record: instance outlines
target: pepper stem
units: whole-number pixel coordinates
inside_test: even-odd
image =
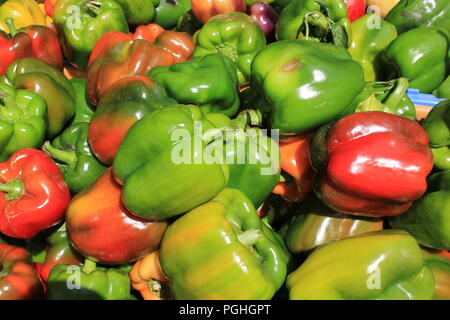
[[[91,272],[95,271],[96,267],[96,262],[93,261],[88,259],[85,259],[83,268],[83,272],[87,273],[91,273]]]
[[[5,197],[8,201],[12,200],[16,200],[21,198],[25,191],[25,188],[23,182],[18,178],[14,178],[3,184],[0,184],[0,191],[6,193]]]
[[[398,79],[393,81],[395,87],[392,93],[388,95],[387,99],[383,102],[384,104],[390,108],[393,108],[397,106],[400,102],[409,86],[409,82],[406,78],[402,77]]]
[[[262,115],[260,111],[258,110],[251,109],[248,109],[241,111],[238,115],[233,121],[233,127],[237,128],[238,129],[246,129],[248,125],[253,126],[260,126],[262,122]]]
[[[15,27],[13,19],[9,18],[7,18],[6,17],[5,22],[9,29],[9,34],[10,32],[11,37],[14,37],[18,32],[16,28]]]
[[[54,147],[53,147],[49,141],[46,141],[43,146],[43,150],[51,156],[52,158],[57,160],[70,166],[74,166],[76,163],[77,157],[76,152],[72,151],[61,150]]]
[[[238,240],[246,247],[250,247],[256,243],[262,236],[261,230],[257,229],[249,229],[237,235]]]

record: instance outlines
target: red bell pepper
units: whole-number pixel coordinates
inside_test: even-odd
[[[96,105],[107,88],[120,79],[131,76],[146,76],[151,69],[157,66],[166,66],[186,61],[192,56],[195,46],[191,36],[185,32],[167,31],[162,31],[153,25],[137,30],[137,34],[126,34],[119,32],[107,32],[98,40],[92,51],[88,66],[88,76],[87,89],[89,100]]]
[[[45,0],[44,5],[45,12],[47,16],[52,17],[53,17],[53,13],[55,5],[58,0]]]
[[[67,210],[66,221],[68,233],[73,245],[78,251],[92,260],[103,263],[125,264],[134,261],[159,248],[160,241],[167,227],[167,223],[163,221],[144,221],[132,215],[125,207],[121,199],[122,188],[115,180],[110,167],[99,178],[93,185],[76,195]]]
[[[15,300],[38,299],[43,296],[43,288],[37,273],[33,265],[32,259],[27,250],[21,247],[0,243],[0,300]]]
[[[279,182],[273,191],[274,194],[280,195],[286,200],[292,202],[302,202],[312,190],[312,184],[314,172],[310,164],[309,155],[309,144],[312,134],[305,134],[295,138],[292,140],[287,142],[281,141],[279,145],[280,151],[280,166],[282,170],[282,174],[287,173],[289,177],[285,177],[285,182]]]
[[[40,59],[62,70],[64,61],[61,47],[59,41],[55,32],[46,26],[30,26],[23,29],[19,32],[15,29],[11,18],[6,20],[11,31],[10,35],[0,30],[0,74],[5,73],[8,66],[15,61],[23,58],[32,57]]]
[[[27,148],[17,151],[5,162],[0,163],[0,232],[10,237],[22,239],[30,239],[43,230],[52,226],[62,219],[71,198],[69,189],[63,179],[59,168],[47,154],[40,150]]]
[[[347,7],[348,13],[347,15],[350,21],[352,22],[358,19],[366,14],[366,0],[345,0],[345,3]]]
[[[322,127],[314,134],[310,149],[313,168],[320,171],[314,179],[314,189],[325,204],[339,212],[365,216],[392,216],[402,214],[411,206],[413,201],[421,197],[425,192],[427,187],[426,178],[433,168],[433,159],[431,151],[428,146],[429,140],[427,133],[418,123],[403,117],[382,112],[363,112],[349,115],[343,118],[336,123]]]
[[[221,14],[229,13],[234,12],[245,12],[247,8],[244,0],[191,0],[192,7],[192,11],[197,19],[204,24],[210,19],[214,16]]]

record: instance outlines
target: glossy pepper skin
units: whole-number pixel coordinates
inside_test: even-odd
[[[164,28],[172,28],[177,25],[177,23],[181,17],[191,9],[191,0],[153,0],[155,4],[155,14],[154,23],[158,24]]]
[[[46,240],[47,247],[46,252],[45,260],[39,269],[39,275],[41,279],[46,283],[52,269],[58,264],[81,265],[84,261],[84,257],[74,249],[70,242],[66,229],[64,224],[63,227],[49,235]]]
[[[140,25],[150,23],[153,19],[155,15],[155,10],[153,0],[115,0],[122,8],[126,18],[127,22],[132,25]]]
[[[344,0],[326,0],[322,1],[310,0],[294,0],[281,11],[280,18],[277,25],[276,36],[278,40],[292,40],[296,39],[317,41],[330,43],[347,48],[351,42],[351,26],[350,21],[347,16],[348,12]]]
[[[385,82],[367,82],[365,90],[361,96],[362,101],[357,105],[356,112],[376,111],[381,111],[392,114],[403,116],[411,120],[416,120],[416,109],[414,104],[408,96],[406,92],[409,86],[409,81],[405,78],[401,78]]]
[[[0,243],[0,300],[32,300],[42,298],[43,290],[40,280],[33,266],[32,260],[27,250],[21,247]]]
[[[400,230],[384,230],[359,235],[334,242],[317,248],[296,271],[289,275],[286,282],[290,299],[295,300],[427,300],[432,298],[434,291],[434,281],[432,271],[425,265],[421,250],[414,238]]]
[[[324,245],[331,242],[369,232],[383,230],[383,223],[382,219],[359,218],[354,216],[350,216],[336,212],[328,208],[315,197],[311,197],[303,203],[296,210],[295,216],[288,221],[284,227],[283,237],[290,252],[293,254],[299,253],[314,249],[319,246]]]
[[[37,3],[33,0],[8,0],[0,6],[0,30],[4,31],[8,33],[11,31],[6,23],[5,19],[9,18],[13,19],[15,27],[19,29],[25,27],[32,25],[46,25],[46,20],[44,15]]]
[[[424,256],[425,264],[429,267],[433,274],[435,282],[435,290],[433,300],[450,300],[450,252],[445,251],[421,250]]]
[[[368,14],[353,22],[351,25],[353,35],[351,44],[348,49],[354,60],[360,63],[363,69],[365,80],[368,81],[383,80],[385,66],[382,59],[382,53],[389,45],[393,41],[397,38],[397,31],[394,25],[382,19],[376,14]],[[380,25],[375,26],[376,23]]]
[[[46,123],[47,107],[45,102],[40,96],[29,90],[17,90],[7,85],[0,83],[0,161],[5,161],[15,152],[24,148],[37,148],[41,147],[45,136],[46,128]]]
[[[450,170],[435,173],[429,176],[427,193],[421,198],[415,202],[411,209],[401,216],[394,217],[389,220],[391,225],[399,229],[403,229],[409,232],[421,244],[433,249],[450,250],[450,221],[448,214],[450,207]]]
[[[88,137],[88,141],[92,151],[99,160],[108,164],[112,163],[119,147],[127,132],[133,124],[151,112],[176,102],[168,97],[163,87],[158,83],[147,77],[139,77],[135,76],[121,79],[108,88],[99,104],[89,125]]]
[[[60,0],[55,5],[53,14],[54,22],[58,32],[65,56],[68,60],[77,66],[82,69],[86,69],[91,52],[95,44],[102,35],[109,31],[113,31],[128,32],[128,25],[123,11],[121,7],[116,1],[110,0]]]
[[[436,97],[443,99],[450,99],[450,75],[448,75],[446,79],[441,84],[433,93]]]
[[[418,89],[423,93],[430,93],[437,88],[445,80],[446,74],[446,65],[448,57],[448,49],[449,43],[445,34],[437,29],[429,27],[421,27],[406,32],[402,34],[395,40],[391,43],[384,53],[384,60],[393,68],[394,74],[407,78],[410,82],[410,87]]]
[[[427,1],[417,0],[400,0],[400,2],[393,8],[386,17],[386,20],[395,25],[399,33],[403,33],[411,29],[412,29],[424,26],[431,26],[440,28],[450,35],[450,27],[448,22],[450,18],[450,3],[445,0],[431,0]]]
[[[55,67],[45,62],[35,58],[24,58],[14,62],[8,67],[4,81],[17,89],[25,89],[30,90],[41,96],[45,101],[47,105],[47,128],[46,137],[53,137],[60,133],[66,124],[73,116],[75,112],[75,101],[76,99],[74,90],[68,79]]]
[[[43,149],[46,152],[56,161],[63,175],[63,177],[72,193],[77,193],[83,190],[94,182],[105,170],[106,166],[102,163],[94,156],[88,143],[88,135],[89,123],[80,123],[73,125],[67,129],[59,136],[54,139],[51,143],[48,141],[44,144]]]
[[[67,210],[66,217],[67,228],[72,243],[77,250],[92,260],[103,263],[125,264],[137,260],[158,248],[161,239],[168,225],[164,221],[158,222],[145,221],[135,217],[126,209],[121,200],[121,186],[115,181],[110,168],[96,180],[97,181],[77,195],[70,204]]]
[[[445,100],[434,107],[422,123],[430,138],[430,146],[433,153],[435,168],[441,170],[450,170],[450,100]]]
[[[136,262],[129,273],[132,287],[139,292],[144,300],[166,300],[170,298],[170,290],[168,284],[168,280],[162,271],[159,260],[159,251],[154,251]]]
[[[146,76],[151,69],[157,66],[166,66],[185,61],[191,57],[194,49],[194,42],[189,34],[169,30],[161,33],[151,42],[144,39],[139,39],[133,40],[134,35],[129,35],[118,32],[112,32],[104,34],[95,45],[89,61],[88,80],[87,88],[90,101],[97,104],[104,93],[113,83],[123,78],[133,76]]]
[[[251,300],[270,299],[283,283],[286,275],[289,256],[281,240],[277,234],[260,220],[251,202],[244,194],[237,190],[227,188],[216,197],[207,203],[192,210],[174,222],[167,231],[163,239],[160,250],[159,259],[164,273],[170,281],[171,290],[175,299],[246,299]],[[185,267],[179,269],[180,264]]]
[[[198,57],[182,63],[178,63],[171,66],[164,66],[153,68],[148,75],[162,85],[166,90],[169,96],[173,98],[179,103],[186,103],[198,105],[203,113],[219,112],[232,117],[237,111],[240,105],[238,93],[238,80],[236,74],[236,69],[232,60],[225,56],[218,54],[211,54],[203,57]]]
[[[351,114],[332,124],[323,127],[314,134],[310,147],[311,160],[314,170],[319,171],[314,180],[314,189],[319,198],[329,207],[339,212],[355,215],[370,216],[389,216],[400,215],[409,209],[414,201],[420,198],[425,192],[427,187],[426,178],[432,169],[433,160],[431,151],[428,146],[428,136],[425,130],[416,122],[397,115],[376,111]]]
[[[219,53],[229,57],[235,62],[239,83],[244,84],[248,82],[250,78],[250,66],[257,52],[266,46],[266,38],[259,24],[246,14],[239,12],[233,12],[231,13],[218,15],[210,19],[195,36],[196,48],[195,46],[194,57],[207,55],[213,53]]]
[[[0,197],[0,232],[11,237],[23,239],[30,239],[43,230],[52,226],[62,219],[65,211],[70,201],[70,192],[63,179],[59,169],[49,156],[42,151],[35,149],[23,149],[16,152],[5,162],[0,163],[1,192]]]
[[[234,12],[246,12],[246,6],[244,0],[192,0],[192,10],[194,14],[199,21],[204,24],[206,23],[213,17],[220,14],[224,14]]]
[[[272,43],[260,51],[253,60],[251,86],[265,101],[265,107],[260,111],[268,117],[271,128],[279,129],[281,134],[288,133],[301,133],[311,131],[332,120],[352,110],[348,110],[352,103],[363,90],[365,85],[362,69],[357,62],[351,60],[351,56],[346,49],[327,44],[303,40],[288,40]],[[316,107],[320,105],[320,110]]]
[[[51,272],[47,282],[47,286],[46,299],[51,300],[128,300],[130,297],[130,281],[127,273],[119,269],[111,268],[97,267],[95,263],[89,260],[86,260],[83,267],[75,266],[64,264],[59,264],[54,267]],[[76,283],[73,279],[74,277],[74,272],[79,272],[79,279]],[[79,285],[78,289],[75,285]]]
[[[201,136],[215,126],[206,119],[198,107],[191,105],[175,105],[156,110],[148,114],[130,128],[120,146],[113,163],[113,170],[117,180],[123,185],[122,198],[127,208],[136,215],[146,219],[161,220],[181,214],[209,200],[218,194],[227,184],[229,177],[229,169],[227,165],[208,161],[205,150],[206,142]],[[138,190],[147,190],[145,194]],[[200,123],[203,128],[197,128]]]
[[[11,31],[9,35],[5,32],[0,30],[0,55],[2,59],[0,62],[0,75],[6,72],[8,66],[14,61],[22,58],[33,57],[40,59],[49,63],[61,70],[63,69],[63,59],[62,50],[55,32],[47,26],[30,26],[18,31],[14,28],[12,21],[10,21],[10,27]]]

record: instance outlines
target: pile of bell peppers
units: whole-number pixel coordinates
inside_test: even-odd
[[[1,0],[0,5],[0,300],[44,299],[53,300],[261,300],[280,299],[303,300],[450,300],[450,2],[446,0],[175,0]],[[438,97],[441,101],[422,118],[407,93],[410,87]]]

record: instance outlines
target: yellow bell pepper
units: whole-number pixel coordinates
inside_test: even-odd
[[[367,5],[368,7],[373,6],[373,7],[379,9],[375,11],[375,13],[379,13],[383,18],[391,11],[393,7],[397,5],[400,0],[367,0]]]
[[[10,33],[9,27],[6,25],[5,20],[7,18],[13,19],[14,23],[16,29],[20,29],[26,27],[30,25],[46,25],[46,19],[44,14],[41,10],[37,2],[33,0],[7,0],[4,4],[0,6],[0,30]]]

